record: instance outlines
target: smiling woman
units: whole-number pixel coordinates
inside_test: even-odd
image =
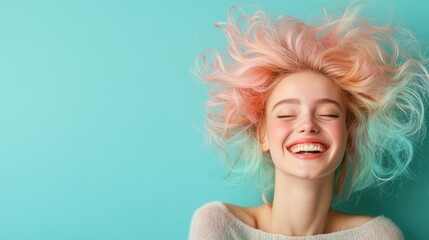
[[[346,112],[342,102],[339,90],[334,82],[320,74],[308,71],[289,74],[278,82],[269,97],[266,104],[266,114],[261,132],[261,145],[264,152],[269,151],[273,162],[277,171],[276,176],[294,176],[307,179],[318,179],[333,174],[341,162],[345,151],[347,139]],[[304,160],[298,162],[294,159]]]
[[[402,48],[397,42],[405,40],[404,46],[418,46],[409,34],[394,36],[395,31],[389,26],[372,26],[364,19],[358,17],[358,8],[348,7],[341,17],[327,16],[324,24],[311,26],[290,16],[281,16],[272,22],[265,13],[258,11],[251,16],[243,15],[233,18],[236,8],[231,8],[229,22],[217,25],[225,32],[229,42],[228,54],[214,53],[213,59],[202,53],[202,64],[198,66],[200,78],[214,84],[208,106],[211,111],[208,116],[208,126],[212,139],[224,154],[229,171],[240,176],[260,173],[264,204],[260,206],[242,207],[226,203],[214,202],[204,205],[194,213],[190,231],[190,239],[296,239],[291,236],[312,236],[305,239],[403,239],[401,231],[389,218],[347,214],[330,209],[331,203],[337,203],[350,197],[351,193],[381,184],[407,173],[413,154],[413,141],[418,141],[425,133],[423,113],[429,90],[425,59],[418,50]]]

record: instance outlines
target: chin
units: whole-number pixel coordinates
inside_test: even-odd
[[[318,174],[305,174],[304,176],[304,174],[299,176],[295,176],[303,179],[312,180],[323,178],[321,177],[324,177]]]
[[[334,173],[327,173],[311,171],[303,171],[298,173],[292,174],[289,173],[289,175],[293,175],[295,177],[303,179],[312,180],[320,179],[330,175]]]

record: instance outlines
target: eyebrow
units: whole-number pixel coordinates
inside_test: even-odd
[[[278,106],[282,104],[294,104],[298,105],[302,103],[301,102],[299,99],[292,98],[288,98],[290,99],[284,99],[278,102],[273,106],[272,111]],[[336,105],[339,109],[343,109],[340,104],[336,101],[332,99],[326,98],[321,98],[323,99],[318,99],[316,102],[317,105],[322,104],[332,104]]]

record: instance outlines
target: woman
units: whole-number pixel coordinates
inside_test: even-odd
[[[199,77],[214,85],[208,105],[212,112],[208,115],[210,136],[224,154],[231,173],[242,175],[260,173],[263,190],[273,199],[270,203],[263,193],[264,205],[252,207],[242,207],[226,203],[214,202],[204,205],[195,212],[190,229],[190,239],[303,239],[295,236],[304,236],[308,239],[404,239],[400,229],[389,219],[383,216],[376,217],[341,213],[330,208],[331,204],[347,199],[351,193],[388,181],[402,174],[407,174],[413,151],[413,140],[419,140],[424,134],[424,104],[428,95],[428,75],[418,50],[401,49],[398,42],[404,40],[411,47],[413,38],[405,34],[401,35],[402,39],[394,38],[395,31],[387,26],[372,26],[357,16],[357,10],[349,7],[340,18],[327,17],[323,25],[311,26],[290,16],[281,16],[272,22],[263,12],[258,11],[252,16],[233,17],[235,8],[231,9],[229,21],[219,25],[225,32],[229,41],[228,54],[213,53],[212,61],[203,54]]]

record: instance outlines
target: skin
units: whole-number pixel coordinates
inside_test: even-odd
[[[328,233],[358,226],[369,221],[374,217],[364,216],[357,216],[341,213],[330,209],[335,171],[341,162],[346,148],[347,138],[346,113],[344,105],[341,101],[339,90],[332,80],[320,74],[308,71],[288,74],[281,79],[270,95],[266,103],[265,118],[264,126],[261,130],[261,146],[264,151],[269,151],[275,166],[275,192],[272,206],[266,205],[248,208],[244,208],[229,204],[225,204],[235,216],[250,226],[272,233],[283,234],[289,236],[304,236]],[[312,155],[294,154],[289,147],[297,141],[314,142],[322,142],[325,149],[322,153]]]

